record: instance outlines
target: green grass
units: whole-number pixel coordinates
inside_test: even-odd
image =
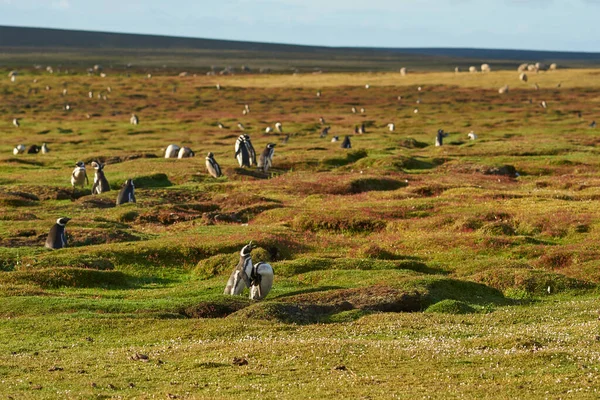
[[[600,185],[597,131],[588,127],[600,102],[600,73],[595,70],[554,71],[529,77],[541,90],[517,83],[518,73],[505,71],[488,74],[343,74],[232,76],[147,76],[139,71],[110,71],[105,79],[76,69],[48,74],[24,69],[15,83],[0,81],[0,270],[0,394],[14,398],[310,398],[597,398],[600,350],[598,325]],[[276,275],[272,292],[261,302],[223,295],[225,283],[249,239],[258,245],[252,259],[271,263]],[[258,152],[269,142],[277,143],[273,167],[268,174],[238,168],[232,152],[242,121]],[[91,197],[89,185],[73,192],[68,181],[77,160],[102,160],[112,191]],[[42,248],[48,231],[59,215],[72,217],[67,227],[69,248],[53,251]],[[115,206],[118,190],[128,177],[135,181],[137,203]],[[192,147],[197,157],[182,160],[164,159],[164,148],[173,143]],[[12,156],[13,146],[48,143],[51,153]],[[206,173],[204,156],[213,151],[225,175],[215,180]],[[350,151],[330,142],[331,135],[353,135]],[[443,147],[434,147],[435,132],[441,128],[450,133]],[[328,138],[320,139],[320,116],[332,127]],[[265,134],[264,127],[283,123],[284,134]],[[510,93],[500,96],[496,88],[512,80]],[[127,124],[131,111],[140,115],[138,127]],[[363,121],[368,128],[365,135],[350,134]],[[351,106],[366,107],[366,114],[351,114]],[[19,130],[10,124],[13,117],[22,118]],[[480,137],[473,142],[466,135],[471,129]],[[247,365],[234,365],[233,357],[247,360]],[[252,111],[242,116],[245,103]],[[62,110],[67,101],[74,110]]]

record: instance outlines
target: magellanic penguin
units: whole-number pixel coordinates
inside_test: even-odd
[[[166,148],[165,153],[165,158],[177,158],[180,150],[180,148],[179,146],[174,144],[171,144]]]
[[[136,200],[134,192],[135,186],[134,188],[134,183],[132,179],[127,179],[120,191],[117,198],[116,205],[120,205],[126,203],[136,203]]]
[[[274,272],[271,264],[260,262],[254,265],[250,277],[250,294],[249,298],[253,300],[260,300],[267,296],[272,287],[274,278]]]
[[[86,182],[89,184],[89,179],[88,179],[84,162],[78,161],[76,164],[76,168],[72,171],[71,183],[74,190],[76,186],[80,186],[83,188]]]
[[[395,129],[395,124],[393,123],[389,123],[387,126],[390,132],[393,132]]]
[[[24,153],[26,149],[25,145],[21,144],[20,144],[16,146],[15,147],[13,150],[13,154],[15,155],[22,154]]]
[[[330,126],[326,126],[328,127],[323,128],[320,135],[320,138],[323,138],[327,136],[329,132],[330,128]]]
[[[275,124],[275,128],[278,133],[283,133],[283,131],[282,124],[280,122],[276,122]]]
[[[230,276],[223,294],[236,295],[241,294],[243,290],[251,285],[250,277],[252,273],[253,266],[252,263],[251,252],[256,246],[250,241],[249,245],[244,246],[240,252],[240,257],[239,262]]]
[[[251,137],[247,134],[244,135],[244,140],[249,153],[250,165],[257,165],[257,161],[256,154],[255,150],[251,142],[250,138]]]
[[[46,143],[43,143],[41,147],[41,150],[43,154],[46,154],[50,151]]]
[[[220,166],[214,158],[214,154],[211,152],[209,152],[206,158],[206,167],[209,173],[212,177],[217,178],[221,176],[222,174]]]
[[[41,148],[39,146],[35,145],[32,145],[28,148],[27,153],[30,154],[36,154],[40,152]]]
[[[110,191],[110,186],[104,174],[103,167],[104,169],[104,164],[98,163],[93,160],[92,165],[96,171],[95,172],[94,182],[92,188],[92,194],[100,194],[105,192]]]
[[[67,241],[65,232],[65,228],[68,221],[71,219],[66,217],[62,217],[56,220],[56,224],[53,225],[49,232],[47,239],[45,243],[45,247],[52,249],[59,249],[67,247]]]
[[[338,142],[339,140],[339,136],[333,136],[331,140],[332,143]]]
[[[244,136],[244,135],[240,135],[236,141],[235,146],[235,157],[238,161],[239,167],[250,167],[250,157],[246,142]]]
[[[18,118],[14,118],[13,121],[13,125],[18,128],[20,127],[20,123]]]
[[[135,114],[131,114],[130,120],[130,124],[134,125],[138,125],[139,123],[139,119],[137,115]]]
[[[273,143],[269,143],[262,152],[258,162],[258,168],[262,168],[263,172],[267,173],[270,167],[272,167],[272,160],[274,153],[274,147],[277,145]]]
[[[445,133],[444,133],[443,129],[439,129],[436,136],[435,146],[439,146],[438,147],[443,145],[443,138],[447,136],[449,134]]]
[[[191,148],[187,147],[181,147],[178,153],[178,159],[194,157],[195,155]]]
[[[346,135],[341,145],[341,148],[347,149],[351,148],[351,144],[350,137]]]

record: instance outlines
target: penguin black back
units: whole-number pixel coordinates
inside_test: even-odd
[[[60,217],[52,227],[49,232],[47,239],[45,243],[45,247],[52,249],[59,249],[67,247],[67,242],[65,230],[66,225],[71,218],[65,217]]]
[[[351,148],[351,144],[350,137],[346,135],[341,145],[341,149],[342,148],[348,149]]]
[[[127,179],[125,183],[121,189],[118,195],[116,204],[118,205],[131,202],[134,203],[136,202],[134,191],[134,184],[132,179]]]
[[[260,158],[259,159],[258,167],[263,169],[263,172],[267,173],[268,169],[272,166],[272,160],[274,152],[274,147],[277,145],[273,143],[269,143],[265,148],[261,154]]]
[[[92,194],[100,194],[105,192],[110,191],[110,186],[104,174],[103,167],[104,169],[104,164],[93,161],[92,166],[96,169],[95,174],[94,183],[92,189]]]

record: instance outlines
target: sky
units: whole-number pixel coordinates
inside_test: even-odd
[[[198,0],[192,1],[136,0],[0,0],[0,25],[38,27],[177,36],[311,45],[365,47],[457,47],[600,52],[600,0],[345,0]]]

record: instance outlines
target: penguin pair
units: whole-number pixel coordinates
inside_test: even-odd
[[[224,294],[233,295],[240,295],[246,287],[250,288],[250,293],[249,298],[253,300],[260,300],[267,296],[273,286],[274,272],[270,264],[262,262],[252,265],[251,251],[257,247],[250,241],[248,245],[244,246],[240,252],[240,258],[238,263],[227,282]]]
[[[240,167],[249,167],[257,164],[256,159],[256,153],[250,139],[250,136],[246,134],[242,134],[237,138],[235,145],[235,157],[237,160]]]

